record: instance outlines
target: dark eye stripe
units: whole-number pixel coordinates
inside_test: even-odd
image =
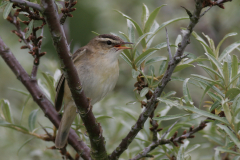
[[[112,43],[109,39],[107,42],[108,45],[111,45]]]

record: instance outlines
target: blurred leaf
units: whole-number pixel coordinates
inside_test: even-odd
[[[184,145],[181,145],[178,151],[177,156],[177,160],[184,160]]]
[[[233,77],[231,81],[228,85],[227,88],[234,82],[236,81],[234,80],[236,80],[240,77],[240,73],[238,74],[234,77]]]
[[[179,118],[185,117],[191,115],[189,114],[176,114],[174,115],[170,115],[158,117],[154,117],[153,120],[163,121],[176,119]]]
[[[238,71],[238,59],[236,55],[233,55],[232,60],[232,73],[231,78],[233,78],[237,75]],[[233,82],[233,87],[235,87],[237,82],[238,81],[233,81],[232,84]]]
[[[19,131],[19,130],[24,132],[27,133],[29,132],[28,129],[27,129],[22,126],[14,124],[12,124],[6,121],[0,119],[0,126],[6,127]]]
[[[24,103],[22,109],[21,114],[20,123],[18,124],[21,124],[24,110],[27,103],[32,96],[29,94]]]
[[[224,36],[224,37],[219,43],[216,49],[217,57],[219,56],[219,50],[222,44],[228,37],[237,35],[237,33],[235,32],[231,33],[230,33]]]
[[[152,37],[149,37],[149,40],[151,40],[153,36],[154,36],[163,28],[172,23],[180,20],[189,19],[189,17],[178,17],[180,18],[176,18],[165,22],[161,24],[158,28],[154,33],[154,34],[150,36]]]
[[[185,154],[188,154],[201,146],[200,144],[196,144],[190,147],[189,148],[186,152],[185,150]]]
[[[226,119],[225,117],[220,117],[211,113],[198,109],[195,107],[181,106],[180,107],[186,110],[188,110],[203,116],[211,118],[219,121],[227,125],[229,125],[229,123]]]
[[[212,63],[216,65],[217,68],[219,73],[220,73],[223,78],[224,76],[222,70],[222,66],[216,59],[216,58],[211,55],[207,53],[205,53],[209,59],[210,59]]]
[[[148,35],[146,38],[147,43],[148,41],[146,48],[146,49],[150,48],[151,44],[152,44],[153,40],[156,35],[152,36],[150,35],[152,34]],[[151,26],[153,27],[151,27],[149,32],[152,32],[153,33],[158,29],[159,25],[157,22],[158,21],[154,21],[153,25]]]
[[[15,91],[24,95],[28,96],[29,94],[29,93],[20,89],[10,88],[9,87],[10,90]]]
[[[100,36],[100,34],[94,31],[91,31],[92,33],[98,36],[99,34]]]
[[[144,27],[146,22],[149,16],[149,11],[147,6],[143,3],[142,10],[142,14],[141,18],[143,29]]]
[[[125,104],[127,105],[133,105],[137,103],[137,101],[131,101],[127,103]]]
[[[8,2],[8,3],[4,9],[3,12],[3,18],[6,19],[11,11],[13,3]]]
[[[175,41],[175,46],[178,46],[179,42],[180,44],[182,40],[182,36],[180,35],[178,35]],[[177,51],[178,47],[176,47],[175,49],[175,53]]]
[[[150,88],[146,87],[142,89],[140,93],[140,97],[143,97],[148,93],[149,89]]]
[[[162,98],[158,97],[157,99],[161,102],[171,106],[177,106],[180,105],[176,102],[165,98],[160,97]]]
[[[21,149],[28,143],[36,137],[33,137],[29,139],[23,143],[20,147],[17,152],[17,156],[18,155]]]
[[[219,57],[219,61],[222,61],[224,57],[228,55],[230,53],[235,49],[240,46],[240,41],[238,41],[230,45],[226,48],[225,49],[221,54]]]
[[[217,126],[224,130],[229,136],[231,140],[235,143],[235,146],[236,144],[239,150],[240,148],[240,142],[233,132],[228,128],[228,124],[227,126],[219,124],[217,124]]]
[[[115,107],[114,109],[122,112],[126,114],[134,120],[136,121],[137,120],[136,116],[137,118],[137,113],[134,111],[128,108],[123,108]]]
[[[53,77],[49,74],[47,73],[41,72],[43,76],[47,83],[46,84],[51,96],[51,101],[52,99],[53,103],[55,98],[56,92],[54,85],[54,81]]]
[[[236,88],[232,88],[228,90],[226,94],[226,97],[230,98],[228,99],[233,99],[234,98],[240,93],[240,89]]]
[[[238,153],[228,149],[220,147],[218,147],[214,148],[214,149],[224,153],[229,153],[233,154],[240,155],[240,153]]]
[[[144,33],[143,35],[139,37],[134,45],[133,50],[134,55],[136,51],[136,49],[138,45],[147,35],[152,34],[152,32],[147,32],[149,33]]]
[[[222,101],[222,107],[226,118],[231,125],[232,123],[232,116],[229,108],[228,101],[227,99],[223,100]]]
[[[225,79],[217,72],[211,68],[205,65],[199,64],[197,65],[199,66],[206,69],[207,70],[211,72],[215,75],[216,75],[223,80]]]
[[[2,112],[3,115],[5,120],[10,123],[14,122],[13,121],[12,114],[11,113],[10,104],[8,100],[4,99],[2,99],[1,101],[0,99],[0,104]]]
[[[168,45],[164,42],[165,43],[162,43],[154,47],[155,48],[150,48],[144,52],[139,56],[136,58],[134,62],[137,67],[141,65],[141,63],[154,53],[158,50],[163,48],[167,46]]]
[[[147,60],[145,64],[146,66],[156,62],[167,60],[167,57],[162,56],[159,56],[155,57],[151,59],[149,59],[148,62]]]
[[[97,120],[98,121],[99,121],[103,119],[109,118],[113,119],[113,117],[104,115],[98,115],[100,116],[95,116]]]
[[[167,98],[176,94],[178,92],[174,91],[171,91],[162,96],[162,98]]]
[[[59,15],[61,13],[63,12],[61,11],[63,8],[62,4],[56,1],[55,2],[56,6],[57,5]]]
[[[25,38],[27,39],[30,35],[32,33],[34,21],[33,18],[28,25],[28,30],[25,34]]]
[[[4,7],[6,6],[4,5],[6,5],[10,2],[8,1],[2,1],[0,5],[0,9]]]
[[[177,65],[173,72],[174,73],[182,70],[188,67],[196,67],[194,65],[190,64],[180,64],[178,65]]]
[[[132,69],[132,76],[133,78],[137,78],[137,77],[140,73],[141,72],[134,70],[136,69]]]
[[[191,74],[191,76],[200,78],[211,83],[216,84],[222,87],[223,89],[224,87],[222,84],[215,80],[208,78],[207,77],[195,74]]]
[[[35,129],[35,125],[36,121],[37,113],[39,109],[37,109],[33,110],[30,114],[28,119],[28,123],[30,131],[33,131]]]
[[[184,80],[183,85],[183,95],[185,100],[187,104],[190,103],[192,105],[193,104],[192,99],[190,95],[189,90],[187,86],[187,84],[190,79],[191,78],[188,78]]]
[[[144,31],[145,33],[149,32],[151,27],[152,27],[154,21],[161,8],[167,4],[163,4],[165,5],[162,5],[154,10],[150,15],[147,20],[144,27]]]
[[[122,52],[120,55],[121,58],[126,62],[127,62],[128,65],[132,66],[131,60]]]
[[[229,74],[230,74],[228,69],[228,65],[227,62],[224,62],[223,65],[223,70],[224,78],[225,86],[228,86],[229,82]]]
[[[220,156],[220,152],[217,150],[216,149],[214,156],[214,160],[221,160]]]
[[[165,72],[167,65],[167,61],[163,61],[160,66],[159,69],[159,75],[161,75]]]
[[[214,42],[209,36],[204,34],[205,33],[202,33],[208,41],[210,47],[213,52],[213,53],[215,53],[215,46]],[[216,58],[216,55],[214,54],[215,55]]]
[[[218,144],[219,145],[224,146],[224,142],[223,142],[216,136],[207,135],[203,135],[203,137],[205,137],[214,142]]]
[[[134,24],[128,19],[127,19],[128,33],[128,35],[130,42],[135,43],[135,35]]]

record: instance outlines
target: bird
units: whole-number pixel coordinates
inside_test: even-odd
[[[119,76],[119,65],[118,58],[121,52],[125,49],[131,49],[131,47],[123,46],[126,44],[134,44],[130,42],[125,42],[117,36],[110,34],[101,34],[90,40],[86,46],[82,47],[75,52],[72,57],[73,62],[75,66],[85,94],[90,100],[90,103],[93,105],[97,102],[104,98],[115,86]],[[58,112],[61,108],[64,101],[64,111],[58,130],[55,141],[56,148],[62,148],[66,145],[68,137],[69,132],[72,124],[77,114],[77,110],[69,88],[67,83],[66,83],[64,74],[62,74],[60,78],[56,87],[55,107]]]

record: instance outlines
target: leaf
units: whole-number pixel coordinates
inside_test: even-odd
[[[32,33],[34,21],[33,18],[28,25],[28,30],[25,34],[25,38],[27,39],[30,35]]]
[[[150,15],[147,20],[144,27],[144,32],[146,33],[150,31],[150,27],[151,28],[154,21],[161,8],[167,4],[163,4],[165,5],[161,5],[161,6],[156,8]]]
[[[141,72],[134,70],[136,69],[132,69],[132,76],[133,78],[137,78],[137,77],[140,73]]]
[[[55,1],[56,4],[58,9],[58,11],[59,15],[62,11],[60,11],[64,8],[63,7],[61,3]],[[93,33],[93,32],[92,31],[92,33]]]
[[[239,150],[240,148],[240,142],[233,132],[226,126],[225,125],[217,124],[217,126],[224,130],[229,136],[231,140],[235,143],[235,146],[236,144]]]
[[[10,2],[8,1],[2,1],[0,5],[0,10],[2,8]]]
[[[173,72],[174,73],[182,70],[189,67],[196,67],[194,65],[190,64],[181,64],[177,66],[176,66]]]
[[[151,59],[150,58],[147,62],[146,60],[145,66],[149,65],[156,62],[167,60],[167,57],[162,56],[159,56],[155,57]]]
[[[227,98],[228,96],[229,99],[233,99],[234,98],[240,93],[240,89],[236,88],[232,88],[228,90],[225,96]]]
[[[100,115],[98,116],[96,116],[97,121],[99,121],[103,119],[109,118],[113,119],[114,118],[110,116]]]
[[[216,75],[223,80],[225,79],[217,72],[211,68],[205,65],[199,64],[197,65],[199,66],[206,69],[207,70],[211,72],[215,75]]]
[[[146,22],[149,16],[149,11],[147,6],[143,3],[142,10],[142,14],[141,18],[143,29],[144,27]]]
[[[227,125],[229,125],[229,123],[225,118],[221,117],[218,116],[208,112],[198,109],[195,107],[181,106],[180,106],[181,108],[191,111],[200,115],[214,119],[219,121]]]
[[[131,60],[126,56],[127,55],[122,52],[120,55],[120,56],[128,65],[132,66]]]
[[[17,130],[18,132],[19,130],[25,133],[28,133],[29,132],[28,129],[25,128],[19,125],[8,123],[10,122],[5,121],[0,119],[0,126],[6,127]]]
[[[184,98],[187,104],[189,104],[187,103],[193,104],[192,99],[189,92],[187,85],[188,82],[190,78],[188,78],[184,80],[183,85],[183,92]]]
[[[162,96],[162,98],[167,98],[176,94],[178,92],[174,91],[171,91]]]
[[[240,46],[240,41],[238,41],[230,45],[223,51],[219,57],[219,61],[222,61],[224,58],[226,56],[230,53],[235,49]]]
[[[160,66],[159,69],[159,75],[161,75],[165,72],[167,65],[167,61],[163,61]]]
[[[9,101],[5,99],[1,99],[3,100],[0,100],[0,104],[3,116],[4,116],[5,121],[9,122],[10,123],[14,122],[13,121],[11,112],[10,105]]]
[[[125,104],[127,105],[133,105],[137,103],[137,101],[131,101],[127,103]]]
[[[176,18],[165,22],[161,24],[158,28],[154,33],[154,34],[151,35],[151,37],[149,37],[149,40],[151,40],[151,38],[157,34],[161,29],[172,23],[180,20],[189,19],[189,17],[178,17],[180,18]]]
[[[180,104],[176,102],[165,98],[160,97],[162,98],[158,97],[157,99],[161,102],[166,104],[170,106],[177,106]]]
[[[35,129],[35,125],[37,114],[37,113],[39,109],[37,109],[33,110],[30,114],[28,119],[28,123],[30,131],[33,131]]]
[[[217,57],[219,56],[219,51],[222,44],[228,37],[237,35],[237,33],[235,32],[231,33],[230,33],[224,36],[224,37],[219,43],[216,49]]]
[[[49,74],[47,73],[41,72],[43,76],[47,83],[46,84],[51,96],[51,101],[52,99],[53,103],[55,98],[56,92],[54,85],[54,81],[53,77]]]
[[[11,11],[13,3],[9,3],[8,1],[8,3],[3,11],[3,18],[6,19]]]
[[[232,123],[232,117],[229,107],[227,98],[226,100],[222,100],[222,107],[226,118],[231,125]]]
[[[217,147],[213,149],[217,150],[221,152],[228,153],[239,155],[240,155],[240,153],[238,153],[228,149],[220,147]]]
[[[91,31],[92,33],[98,36],[99,34],[100,36],[100,34],[94,31]]]
[[[191,115],[189,114],[176,114],[174,115],[170,115],[158,117],[154,117],[153,120],[163,121],[176,119],[179,118],[185,117]]]
[[[211,79],[204,76],[199,75],[195,74],[191,74],[191,76],[200,78],[211,83],[216,84],[222,87],[223,88],[225,88],[222,84],[217,81]]]
[[[24,95],[28,96],[29,94],[29,93],[20,89],[10,88],[9,87],[10,90],[15,91]]]
[[[192,146],[186,151],[185,150],[185,154],[187,154],[193,151],[201,146],[200,144],[196,144]]]
[[[36,137],[33,137],[29,139],[23,143],[20,147],[17,152],[17,156],[18,154],[23,147],[28,143]]]
[[[149,89],[150,88],[146,87],[142,89],[140,93],[140,97],[143,97],[148,93]]]
[[[231,81],[228,85],[227,88],[234,82],[236,81],[234,80],[236,80],[240,77],[240,73],[238,74],[234,77],[233,77]]]
[[[153,48],[150,48],[144,52],[139,56],[135,59],[134,63],[137,67],[141,65],[141,63],[154,53],[158,50],[163,49],[161,48],[167,47],[167,45],[164,41],[164,43],[162,43],[158,45]]]
[[[133,23],[128,19],[127,19],[128,33],[128,35],[130,42],[135,43],[135,32],[134,27],[135,27]]]
[[[238,59],[236,55],[233,55],[232,60],[232,73],[231,78],[235,77],[237,75],[238,71]],[[231,83],[233,83],[233,87],[235,87],[237,82],[236,80]]]
[[[228,64],[229,63],[225,62],[223,64],[223,70],[224,78],[225,86],[228,86],[229,82],[229,77],[230,79],[229,74],[230,74],[228,68]]]
[[[209,140],[214,142],[218,144],[219,145],[224,146],[224,142],[220,141],[222,140],[218,138],[219,137],[207,135],[203,135],[203,137],[205,137],[209,139]]]
[[[218,71],[223,78],[224,76],[222,70],[222,66],[216,59],[216,58],[211,55],[207,53],[205,53],[209,59],[210,59],[213,64],[215,64],[216,68],[217,66]]]
[[[152,34],[152,32],[148,32],[139,37],[134,45],[133,50],[133,52],[136,52],[136,48],[141,41],[147,36],[151,34]]]

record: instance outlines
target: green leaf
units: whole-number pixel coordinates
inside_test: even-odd
[[[146,87],[142,89],[140,93],[140,97],[143,97],[148,93],[149,89],[150,88]]]
[[[159,75],[161,75],[165,72],[167,65],[167,61],[163,61],[160,66],[159,69]]]
[[[229,100],[222,100],[222,107],[226,118],[231,125],[232,123],[232,116],[229,108],[228,101]]]
[[[204,76],[199,75],[195,74],[191,74],[191,76],[195,77],[200,78],[214,84],[216,84],[222,87],[223,88],[225,87],[220,83],[217,81],[211,79]]]
[[[9,3],[8,1],[8,3],[3,11],[3,18],[6,19],[11,11],[13,3]]]
[[[205,137],[209,139],[209,141],[212,141],[218,144],[219,145],[224,146],[224,142],[220,141],[222,140],[218,138],[220,137],[215,136],[205,135],[202,136]]]
[[[232,88],[228,90],[225,96],[227,98],[228,96],[229,99],[233,99],[234,98],[240,93],[240,89],[238,88]]]
[[[50,93],[52,102],[54,102],[55,98],[56,92],[54,85],[54,79],[51,75],[47,73],[41,72],[43,76],[47,83],[46,84],[48,89]]]
[[[148,62],[147,60],[145,64],[146,66],[156,62],[163,61],[167,60],[167,57],[162,56],[158,56],[156,57],[155,57],[151,59],[148,60]]]
[[[176,18],[165,22],[161,24],[158,28],[154,33],[154,34],[151,35],[151,37],[149,37],[149,40],[151,40],[153,36],[154,36],[163,28],[172,23],[180,20],[189,19],[189,17],[178,17],[180,18]]]
[[[222,66],[216,59],[216,58],[211,55],[207,53],[205,53],[209,59],[210,59],[213,64],[215,64],[216,68],[217,66],[218,71],[223,78],[224,76],[222,70]]]
[[[147,32],[149,33],[146,33],[139,37],[134,45],[133,50],[134,56],[132,57],[136,57],[135,56],[136,49],[138,45],[147,35],[152,34],[152,32]]]
[[[222,61],[225,57],[226,56],[230,53],[235,49],[240,46],[240,41],[238,41],[230,45],[223,51],[219,57],[219,61]]]
[[[228,68],[228,64],[229,63],[225,62],[223,64],[223,70],[224,78],[225,86],[228,86],[229,82],[229,77],[230,79],[229,74],[230,74]]]
[[[136,112],[130,109],[129,110],[129,106],[128,108],[122,108],[124,107],[121,108],[117,107],[113,108],[115,109],[122,112],[126,114],[130,117],[135,121],[138,119],[136,118],[137,116]]]
[[[133,105],[137,103],[137,101],[131,101],[127,103],[125,104],[127,105]]]
[[[229,136],[231,140],[235,143],[235,146],[236,144],[239,150],[240,148],[240,141],[239,140],[235,135],[227,126],[219,124],[217,124],[217,126],[224,130]]]
[[[224,36],[224,37],[219,43],[216,49],[217,58],[219,55],[219,51],[222,44],[228,37],[237,35],[237,33],[235,32],[231,33],[230,33]]]
[[[29,93],[20,89],[10,88],[9,87],[10,90],[15,91],[24,95],[28,96],[29,94]]]
[[[131,60],[127,57],[125,53],[122,52],[120,55],[120,56],[128,65],[132,66],[132,64]]]
[[[17,156],[18,155],[21,149],[28,143],[36,137],[33,137],[29,139],[23,143],[20,147],[17,152]]]
[[[150,48],[144,52],[139,56],[135,59],[134,63],[137,67],[141,65],[141,63],[154,53],[158,50],[163,49],[161,48],[167,47],[167,45],[164,41],[164,43],[162,43],[158,45],[153,48]]]
[[[59,15],[62,11],[61,11],[63,8],[62,4],[58,2],[55,1],[56,4],[58,9],[58,11]]]
[[[200,115],[214,119],[219,121],[227,125],[229,125],[229,123],[224,117],[220,117],[211,113],[198,109],[194,107],[182,106],[180,106],[181,108],[191,111]]]
[[[150,15],[147,20],[145,24],[144,31],[146,33],[150,31],[150,27],[151,28],[156,17],[162,7],[166,5],[165,4],[163,5],[162,5],[154,10]]]
[[[179,42],[180,44],[182,40],[182,36],[180,35],[178,35],[175,41],[175,46],[178,46]],[[178,47],[176,47],[175,49],[175,53],[177,51]]]
[[[206,35],[203,33],[202,33],[208,41],[208,42],[213,53],[215,53],[215,45],[213,40],[207,35]],[[213,55],[217,56],[215,54]]]
[[[174,91],[171,91],[162,96],[162,98],[167,98],[176,94],[178,92]]]
[[[5,99],[1,99],[3,100],[0,100],[0,104],[2,112],[3,115],[5,120],[10,123],[14,122],[13,121],[11,112],[10,105],[9,101]]]
[[[0,119],[0,126],[1,126],[9,128],[19,131],[19,129],[25,133],[28,133],[29,132],[28,129],[25,128],[19,125],[8,123],[10,122],[5,121]]]
[[[132,77],[135,78],[140,74],[140,72],[135,70],[136,69],[132,69]]]
[[[28,30],[25,34],[25,38],[27,39],[30,35],[32,33],[34,21],[33,18],[28,25]]]
[[[142,14],[141,18],[143,29],[144,27],[146,22],[149,16],[149,11],[147,6],[143,3],[142,10]]]
[[[154,117],[153,120],[163,121],[176,119],[179,118],[185,117],[191,115],[189,114],[176,114],[174,115],[170,115],[158,117]]]
[[[237,75],[238,71],[238,59],[236,55],[233,55],[232,60],[232,73],[231,78],[233,78]],[[237,82],[236,80],[231,83],[233,83],[233,87],[235,87]]]
[[[37,109],[33,110],[30,114],[28,119],[28,123],[30,131],[33,131],[35,129],[35,125],[37,114],[37,113],[39,109]]]
[[[127,19],[128,33],[128,35],[130,42],[135,43],[135,35],[134,24],[128,19]]]
[[[215,75],[216,75],[223,80],[225,79],[217,72],[211,68],[205,65],[199,64],[197,65],[199,66],[206,69],[207,70],[211,72]]]
[[[94,31],[91,31],[92,33],[98,36],[99,34],[100,36],[100,34]]]
[[[98,115],[100,116],[96,116],[97,121],[99,121],[103,119],[109,118],[113,119],[113,117],[102,115]]]
[[[179,103],[176,102],[165,98],[160,97],[162,98],[158,97],[157,99],[161,102],[166,104],[170,106],[179,106]]]
[[[200,144],[196,144],[190,147],[189,148],[186,152],[185,150],[185,154],[187,154],[193,151],[201,146]]]
[[[185,100],[187,104],[190,103],[192,105],[193,104],[192,99],[189,92],[187,85],[188,82],[190,78],[188,78],[184,80],[183,85],[183,95]]]
[[[173,72],[174,73],[182,70],[189,67],[196,67],[194,65],[190,64],[180,64],[177,66],[176,67]]]
[[[221,152],[228,153],[239,155],[240,155],[240,153],[238,153],[228,149],[220,147],[217,147],[213,149],[217,150]]]
[[[234,81],[235,83],[235,79],[236,80],[240,77],[240,73],[238,74],[234,77],[233,77],[231,81],[227,87],[228,88]]]
[[[0,9],[4,7],[6,6],[4,5],[6,5],[10,2],[8,1],[2,1],[0,5]]]

